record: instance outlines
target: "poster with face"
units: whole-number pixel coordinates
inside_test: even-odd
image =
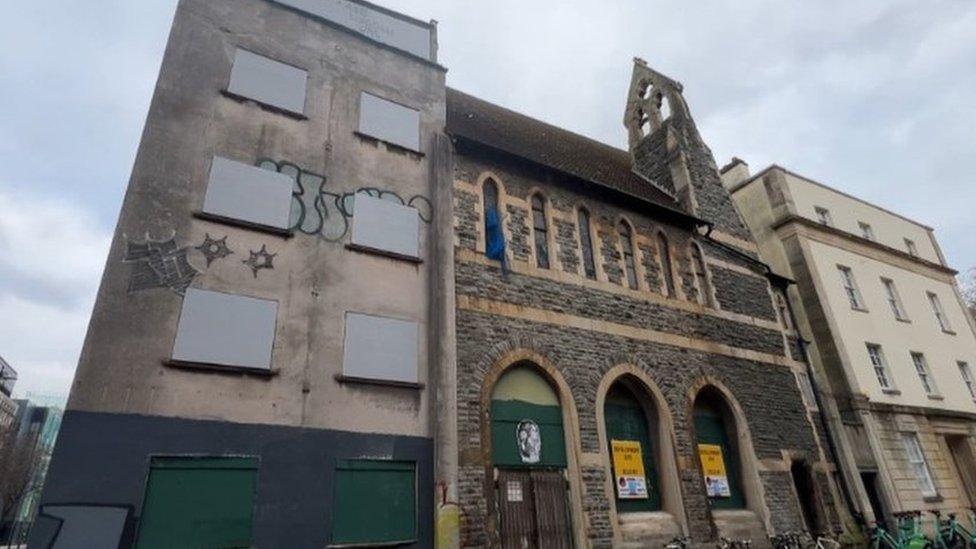
[[[541,456],[541,435],[539,427],[534,421],[526,419],[518,423],[516,429],[517,444],[521,461],[526,464],[535,464],[540,462]]]

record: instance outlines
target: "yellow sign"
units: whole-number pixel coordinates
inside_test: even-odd
[[[713,444],[700,444],[698,445],[703,474],[705,479],[707,494],[710,497],[731,497],[729,484],[721,446]]]
[[[619,499],[648,499],[648,492],[640,442],[625,440],[611,440],[612,459],[617,493]]]

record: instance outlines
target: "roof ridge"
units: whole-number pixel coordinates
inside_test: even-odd
[[[498,104],[449,86],[447,86],[447,91],[463,95],[473,100],[490,105],[495,108],[501,109],[518,116],[529,119],[540,124],[553,128],[555,130],[583,139],[592,143],[612,150],[619,153],[629,155],[629,151],[604,142],[599,140],[545,121],[505,106]]]

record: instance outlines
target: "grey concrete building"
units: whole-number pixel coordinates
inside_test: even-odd
[[[439,240],[450,243],[449,217],[433,211],[450,179],[445,167],[445,69],[437,64],[435,26],[363,3],[346,1],[182,0],[179,4],[72,389],[30,546],[249,547],[310,547],[396,541],[412,547],[432,547],[437,375],[444,357],[442,308],[452,309],[449,261]]]
[[[801,393],[805,365],[773,299],[791,282],[769,271],[737,213],[683,99],[681,85],[637,61],[624,112],[631,150],[617,150],[448,88],[437,55],[436,27],[357,0],[181,0],[75,379],[29,546],[252,547],[644,547],[685,534],[702,543],[723,536],[763,542],[782,531],[827,531],[840,525],[842,503],[818,410]]]

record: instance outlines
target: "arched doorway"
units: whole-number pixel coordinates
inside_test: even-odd
[[[706,492],[712,509],[721,510],[744,509],[748,507],[742,480],[742,466],[735,415],[722,394],[714,387],[706,387],[696,397],[694,405],[694,422],[698,454],[701,462]]]
[[[618,514],[660,511],[662,507],[658,443],[659,438],[657,413],[653,406],[644,406],[624,380],[617,380],[605,396],[604,415],[613,478],[616,510]]]
[[[565,472],[567,465],[566,442],[561,405],[556,392],[531,364],[521,364],[509,368],[499,379],[492,392],[490,409],[492,460],[497,480],[496,498],[501,546],[505,549],[568,549],[572,546],[570,513],[567,501],[567,484]]]

